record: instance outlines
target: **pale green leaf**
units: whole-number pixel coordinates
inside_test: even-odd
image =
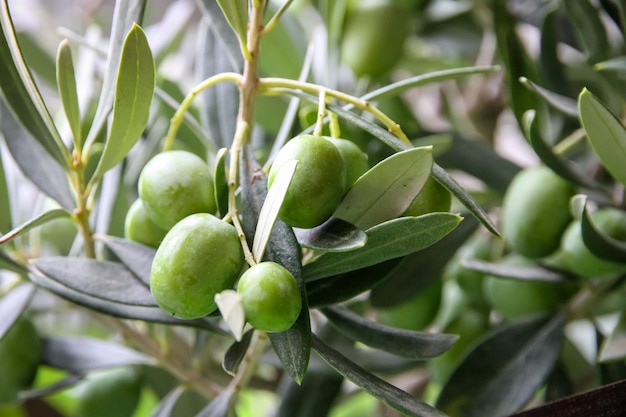
[[[221,216],[225,216],[228,212],[228,199],[229,189],[226,168],[226,157],[228,152],[228,148],[220,148],[215,157],[214,181],[215,183],[214,192],[219,214]]]
[[[215,295],[215,301],[221,314],[223,319],[230,329],[237,341],[241,340],[245,323],[245,314],[241,298],[235,290],[227,289]]]
[[[594,95],[588,89],[584,89],[579,96],[578,103],[581,123],[593,148],[606,168],[621,184],[626,185],[626,130],[618,118],[610,112],[610,110]]]
[[[43,213],[38,216],[15,228],[9,232],[1,236],[0,237],[0,245],[12,239],[16,236],[27,231],[44,224],[52,220],[63,217],[70,217],[70,213],[63,209],[53,209]]]
[[[391,219],[399,217],[404,212],[421,189],[430,175],[433,163],[431,146],[411,149],[396,153],[380,162],[359,178],[349,191],[333,215],[349,222],[364,230]]]
[[[147,123],[155,85],[155,66],[150,47],[144,32],[136,23],[127,34],[122,51],[117,80],[112,122],[110,132],[101,158],[93,178],[97,178],[118,163],[121,162],[140,137]]]
[[[75,72],[71,50],[68,40],[64,39],[60,44],[58,49],[56,65],[57,71],[56,75],[57,81],[57,85],[66,117],[74,138],[74,144],[79,150],[82,146],[81,118],[77,92]]]
[[[242,45],[246,45],[248,18],[248,0],[216,0],[220,7],[229,24],[237,35]]]

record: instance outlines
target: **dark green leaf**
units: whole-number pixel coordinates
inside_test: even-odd
[[[498,417],[511,414],[524,406],[549,375],[559,355],[562,343],[564,320],[560,315],[548,319],[542,318],[535,318],[500,327],[490,334],[474,347],[452,374],[442,390],[436,403],[437,407],[450,414],[466,417]]]
[[[427,147],[409,149],[395,153],[377,164],[359,178],[351,187],[332,216],[345,220],[364,230],[402,215],[422,188],[430,175],[432,166],[432,147]]]
[[[28,178],[43,192],[58,202],[61,207],[71,211],[74,207],[74,200],[70,189],[67,175],[56,160],[37,142],[34,137],[17,122],[1,100],[0,107],[1,127],[5,142],[12,156],[24,174]]]
[[[107,246],[131,272],[135,275],[145,284],[149,286],[150,280],[150,274],[152,262],[156,252],[154,248],[124,239],[111,236],[98,236],[98,239],[104,241]]]
[[[340,219],[332,217],[321,225],[310,229],[295,229],[295,233],[299,243],[303,246],[312,249],[320,251],[337,252],[349,251],[363,247],[367,241],[367,235],[364,231],[349,223]]]
[[[626,243],[615,239],[600,231],[593,223],[585,204],[582,214],[581,221],[581,232],[584,244],[592,253],[600,258],[611,261],[623,263],[626,258]]]
[[[120,263],[82,258],[60,257],[46,257],[31,261],[39,272],[69,288],[97,298],[124,304],[139,306],[156,307],[157,305],[148,287]]]
[[[606,168],[621,184],[626,185],[626,145],[626,130],[618,118],[613,115],[603,103],[587,89],[583,89],[579,96],[578,103],[581,123],[587,135],[588,140]]]
[[[536,94],[552,107],[564,114],[573,118],[578,118],[578,108],[575,100],[544,88],[536,84],[525,77],[521,77],[519,81],[523,85]]]
[[[115,83],[118,76],[118,71],[121,60],[120,59],[125,38],[134,25],[141,22],[146,0],[119,0],[115,2],[115,7],[113,13],[112,25],[108,48],[106,65],[103,76],[101,92],[97,107],[86,141],[89,144],[96,140],[106,123],[112,108],[116,91]]]
[[[226,19],[233,30],[237,35],[242,45],[245,45],[247,40],[248,12],[248,0],[217,0],[218,3]]]
[[[228,213],[228,195],[229,191],[226,167],[226,156],[228,152],[228,148],[220,148],[215,157],[215,165],[214,178],[215,186],[214,190],[215,194],[215,198],[218,208],[219,215],[223,217]]]
[[[161,400],[156,408],[150,415],[150,417],[172,417],[175,405],[186,389],[182,386],[178,386],[172,390]]]
[[[7,0],[2,0],[0,4],[0,86],[3,99],[11,110],[14,116],[41,146],[50,157],[66,171],[68,167],[69,155],[57,130],[46,106],[24,60],[19,47],[10,14]]]
[[[456,215],[447,213],[433,213],[417,217],[407,217],[395,219],[384,223],[367,230],[368,240],[364,247],[353,251],[340,253],[326,253],[313,262],[305,266],[303,270],[306,281],[311,281],[377,264],[387,260],[401,257],[425,248],[438,241],[453,230],[460,222],[462,218]]]
[[[606,29],[598,9],[588,0],[564,0],[562,3],[568,16],[571,20],[572,26],[585,50],[591,63],[595,63],[610,57],[610,42],[608,38]]]
[[[69,43],[66,38],[60,43],[57,54],[56,70],[57,85],[66,117],[74,138],[74,144],[79,150],[82,146],[81,119],[73,60]]]
[[[386,279],[387,279],[389,271],[394,269],[401,262],[403,258],[397,258],[373,265],[368,267],[337,275],[328,278],[307,282],[307,293],[310,307],[319,307],[344,302],[366,291],[371,289]]]
[[[30,302],[34,294],[35,288],[31,283],[23,283],[13,289],[4,295],[0,300],[0,340],[12,326],[15,321],[19,318]]]
[[[352,339],[371,347],[401,356],[419,360],[437,356],[448,350],[458,338],[458,336],[445,334],[413,331],[395,328],[368,320],[343,307],[336,306],[322,309],[322,313],[343,333]]]
[[[372,288],[370,295],[370,302],[376,307],[390,307],[400,304],[409,300],[419,292],[429,286],[442,275],[442,271],[458,250],[476,229],[478,223],[470,218],[466,218],[451,233],[431,246],[401,259],[399,263],[388,268],[382,272],[381,283]],[[402,291],[397,290],[402,287]]]
[[[597,184],[581,171],[578,167],[568,160],[554,153],[552,149],[542,138],[540,131],[538,118],[533,110],[529,110],[524,116],[525,132],[527,138],[536,153],[540,158],[544,164],[561,177],[576,184],[591,188],[599,188]]]
[[[3,161],[2,158],[2,152],[0,148],[0,213],[3,213],[0,216],[0,234],[6,233],[13,228],[12,217],[11,199],[9,194],[9,190]],[[0,125],[2,122],[2,116],[0,113]]]
[[[231,405],[236,397],[232,389],[229,388],[225,389],[216,397],[203,409],[194,417],[234,417],[234,412],[231,408]]]
[[[34,228],[42,225],[46,223],[55,219],[62,218],[66,218],[70,217],[70,213],[65,210],[61,209],[53,209],[43,213],[36,217],[21,225],[0,237],[0,245],[12,239],[20,234],[28,231]]]
[[[305,285],[302,278],[301,263],[301,252],[294,234],[290,227],[278,220],[274,225],[266,251],[264,260],[276,262],[289,270],[293,275],[298,283],[301,292],[302,302],[302,310],[295,324],[285,332],[269,334],[271,343],[285,370],[295,381],[301,382],[306,372],[310,355],[310,344],[311,330],[307,297]],[[254,235],[257,221],[267,193],[267,179],[253,156],[250,147],[245,145],[241,159],[241,183],[244,184],[242,191],[243,213],[242,225],[247,238]]]
[[[543,82],[552,90],[562,94],[571,94],[569,81],[565,73],[566,66],[562,64],[559,58],[558,49],[561,42],[559,37],[559,33],[562,26],[560,21],[561,16],[558,3],[550,5],[546,5],[546,10],[540,30],[541,30],[540,51],[539,64]]]
[[[236,376],[237,370],[245,355],[251,342],[254,330],[247,330],[240,341],[236,341],[229,347],[224,355],[222,362],[222,367],[225,372],[232,376]]]
[[[283,379],[279,387],[279,393],[281,400],[279,408],[274,416],[277,417],[315,417],[328,416],[331,409],[335,405],[335,400],[342,392],[341,388],[344,380],[341,376],[333,372],[313,372],[309,371],[300,385],[291,380]]]
[[[150,364],[154,361],[144,354],[113,342],[87,337],[51,337],[42,337],[42,363],[57,369],[62,369],[71,372],[82,372],[97,369],[128,365]]]
[[[529,266],[523,266],[511,265],[503,263],[493,263],[471,259],[462,260],[462,266],[469,269],[487,274],[505,278],[533,281],[548,282],[563,282],[567,280],[567,277],[559,273],[542,267],[537,265]]]
[[[7,254],[0,247],[0,270],[4,269],[18,273],[22,274],[28,272],[27,268],[23,265],[19,263],[14,259]]]
[[[409,416],[420,417],[445,417],[446,415],[440,411],[425,403],[420,401],[414,397],[363,369],[327,345],[313,334],[312,341],[312,346],[316,353],[330,366],[347,379],[391,407]]]
[[[98,178],[118,163],[121,162],[140,137],[147,123],[155,85],[155,66],[151,50],[144,31],[135,23],[126,36],[122,49],[116,84],[115,100],[113,110],[113,118],[107,141],[94,176]]]

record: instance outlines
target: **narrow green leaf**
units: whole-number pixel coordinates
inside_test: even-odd
[[[70,157],[57,130],[46,106],[25,62],[21,53],[10,14],[7,0],[1,0],[0,5],[0,89],[2,93],[2,98],[20,123],[41,145],[45,150],[64,170],[68,169],[67,161]]]
[[[215,185],[214,190],[215,196],[215,200],[217,204],[219,215],[222,217],[228,213],[228,196],[229,190],[226,169],[226,157],[228,152],[228,148],[220,148],[215,157],[215,162],[214,181]]]
[[[266,196],[260,211],[253,242],[252,251],[254,259],[258,260],[262,259],[267,244],[289,186],[293,178],[298,163],[297,159],[289,161],[281,168],[280,173],[276,178]]]
[[[228,57],[222,61],[226,61],[229,67],[228,71],[233,71],[240,72],[243,68],[243,59],[238,36],[231,29],[218,3],[214,0],[203,0],[199,3],[202,14],[207,23],[207,28],[213,36],[211,41],[219,41],[220,47],[211,46],[207,40],[210,37],[208,33],[204,38],[206,43],[204,47],[203,61],[201,65],[203,68],[202,78],[206,78],[207,73],[205,73],[206,67],[211,67],[210,76],[222,72],[214,67],[225,64],[218,62],[213,62],[213,54],[207,53],[211,50],[222,50]]]
[[[284,377],[280,382],[281,401],[278,409],[273,417],[313,417],[328,416],[332,409],[336,404],[336,400],[342,392],[344,378],[331,370],[329,368],[327,372],[308,372],[301,385],[291,381],[287,381]]]
[[[82,148],[81,118],[77,90],[75,73],[71,50],[68,40],[64,39],[60,44],[57,53],[56,70],[57,85],[66,117],[73,135],[75,147],[78,149]]]
[[[156,252],[156,249],[128,240],[112,236],[97,236],[97,239],[103,241],[107,246],[131,272],[141,280],[144,284],[149,286],[150,278],[151,265]]]
[[[9,232],[1,236],[0,237],[0,244],[3,244],[17,236],[34,228],[42,225],[52,220],[64,217],[66,218],[72,216],[66,210],[62,209],[53,209],[43,213],[38,216],[15,228]]]
[[[549,145],[544,141],[540,131],[538,118],[534,110],[529,110],[524,114],[525,134],[530,144],[535,152],[544,164],[561,177],[569,181],[585,187],[598,189],[599,185],[582,172],[579,168],[570,161],[555,153]]]
[[[326,253],[313,262],[304,267],[303,272],[306,281],[311,281],[370,266],[392,259],[401,257],[428,247],[438,241],[452,231],[460,222],[462,218],[456,215],[448,213],[431,213],[424,216],[399,218],[381,224],[367,230],[368,240],[363,248],[348,252],[338,253]]]
[[[571,88],[566,72],[567,66],[563,65],[560,60],[558,51],[561,43],[560,31],[562,26],[562,14],[558,3],[546,5],[540,30],[541,31],[539,63],[541,79],[544,84],[552,90],[558,93],[569,95]]]
[[[458,336],[438,333],[421,332],[399,329],[381,324],[364,318],[344,307],[336,306],[322,309],[322,313],[345,335],[370,347],[401,356],[419,360],[435,357],[447,351],[458,338]]]
[[[244,358],[252,339],[254,330],[251,329],[244,333],[242,338],[239,340],[234,342],[227,350],[224,355],[222,362],[222,367],[225,372],[232,376],[236,375],[238,367]]]
[[[228,326],[236,340],[240,341],[242,336],[243,330],[246,323],[244,310],[241,298],[235,289],[226,289],[215,295],[214,299],[224,321]]]
[[[29,304],[34,294],[36,287],[30,283],[22,283],[4,295],[0,300],[0,341],[8,330],[13,326],[14,322],[18,319]]]
[[[60,206],[70,211],[75,207],[74,199],[70,188],[67,174],[49,152],[14,118],[12,114],[0,99],[0,127],[9,152],[27,178],[44,193],[59,203]]]
[[[545,282],[563,282],[567,281],[567,277],[557,272],[542,267],[538,265],[524,266],[513,265],[502,263],[494,263],[472,259],[467,259],[462,261],[462,266],[468,269],[499,277],[521,280]]]
[[[178,386],[172,390],[161,400],[156,408],[150,415],[150,417],[172,417],[175,406],[185,390],[185,386]]]
[[[600,100],[587,89],[583,89],[579,96],[578,103],[581,123],[593,148],[606,168],[621,184],[626,185],[626,145],[626,130],[618,118],[610,112],[606,106],[600,102]]]
[[[610,43],[605,26],[600,16],[599,10],[588,0],[564,0],[562,3],[567,14],[571,20],[572,26],[580,41],[584,48],[590,62],[593,63],[609,58],[610,54]]]
[[[598,358],[598,362],[611,362],[626,359],[626,314],[621,313],[617,324],[609,336],[605,339],[603,341],[599,351]]]
[[[564,319],[558,315],[548,319],[535,318],[500,327],[491,333],[472,349],[452,374],[440,393],[436,406],[451,415],[461,415],[465,417],[498,417],[512,414],[524,406],[549,375],[558,358],[562,346]]]
[[[363,369],[327,345],[321,340],[317,336],[313,335],[312,340],[312,346],[315,351],[325,362],[339,373],[359,387],[365,390],[384,403],[408,416],[421,417],[446,417],[446,414],[425,403],[420,401],[414,397]]]
[[[2,149],[0,146],[0,217],[0,235],[6,233],[13,228],[12,218],[11,199],[9,194],[9,190],[2,156]]]
[[[60,257],[46,257],[31,261],[39,272],[69,288],[94,297],[119,303],[141,306],[156,307],[157,305],[148,287],[120,263],[82,258]]]
[[[565,115],[575,118],[578,118],[578,108],[575,100],[559,94],[542,87],[526,78],[522,76],[519,80],[521,84],[536,94],[552,107]]]
[[[598,71],[611,71],[623,74],[626,74],[626,56],[621,56],[619,57],[613,58],[605,61],[599,62],[594,65],[594,69]]]
[[[309,229],[295,229],[294,231],[299,242],[302,246],[320,251],[333,252],[342,252],[354,250],[363,247],[367,241],[367,235],[364,231],[349,223],[337,218],[332,217],[319,226]]]
[[[247,37],[248,15],[248,0],[217,0],[217,1],[226,19],[231,27],[238,37],[241,44],[246,46]]]
[[[409,149],[396,153],[380,162],[360,177],[350,189],[335,212],[333,216],[344,220],[364,230],[386,221],[401,216],[421,189],[429,177],[432,169],[432,147],[427,147]]]
[[[600,231],[593,223],[585,203],[582,213],[581,222],[581,232],[584,244],[592,253],[602,259],[616,262],[623,263],[626,258],[626,243],[613,238]]]
[[[5,252],[1,247],[0,249],[0,271],[2,269],[15,272],[19,274],[24,274],[28,272],[28,269],[23,265],[19,263]]]
[[[155,85],[155,66],[150,47],[144,32],[138,25],[134,24],[125,39],[121,55],[115,93],[115,103],[113,109],[113,118],[108,138],[101,158],[94,177],[98,178],[118,163],[121,162],[140,137],[147,123]]]
[[[67,337],[45,337],[42,341],[42,363],[57,369],[62,369],[71,372],[83,372],[98,369],[129,365],[150,364],[154,362],[151,358],[137,351],[110,341],[86,337]]]
[[[231,388],[227,388],[222,390],[218,396],[212,399],[210,403],[203,409],[199,413],[194,416],[197,417],[231,417],[231,405],[236,397],[234,390]]]

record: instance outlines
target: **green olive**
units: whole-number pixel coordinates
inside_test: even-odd
[[[626,259],[624,263],[619,263],[599,258],[588,249],[583,242],[580,221],[573,221],[568,227],[563,236],[560,257],[560,261],[565,269],[581,277],[588,278],[612,275],[626,271]],[[626,212],[613,208],[606,207],[598,210],[590,214],[591,220],[596,227],[603,233],[619,241],[626,242]]]
[[[559,248],[561,237],[571,219],[569,208],[569,201],[575,191],[573,185],[558,176],[548,168],[542,166],[525,169],[516,175],[506,191],[502,207],[502,230],[505,241],[514,252],[529,258],[538,258],[550,255]]]
[[[147,214],[143,203],[141,199],[137,199],[131,206],[127,213],[125,220],[125,237],[128,239],[148,246],[157,247],[166,235],[167,231],[162,229],[153,222]]]
[[[452,198],[450,192],[433,177],[430,176],[420,191],[403,214],[403,216],[418,216],[434,212],[449,212],[451,207]]]
[[[408,34],[409,22],[411,14],[401,5],[389,0],[359,0],[353,9],[348,11],[340,48],[341,58],[353,71],[359,77],[366,77],[375,78],[385,75],[397,64],[404,52],[404,41]]]
[[[151,267],[150,284],[152,293],[158,305],[167,312],[178,318],[185,319],[193,319],[203,317],[216,310],[215,295],[225,289],[232,288],[243,266],[244,258],[240,240],[234,227],[210,214],[198,213],[189,216],[177,223],[167,234],[157,250]]]
[[[76,407],[77,417],[132,417],[139,402],[141,391],[141,380],[135,369],[128,367],[122,367],[93,372],[77,389],[78,395]]]
[[[380,309],[378,313],[379,318],[382,323],[403,329],[414,330],[422,330],[432,322],[439,310],[442,294],[443,280],[438,279],[406,302],[396,306]]]
[[[322,137],[310,135],[301,135],[290,140],[278,153],[271,167],[268,178],[268,187],[271,187],[281,168],[289,161],[298,159],[298,164],[280,210],[279,217],[282,221],[291,226],[301,228],[311,228],[319,225],[328,219],[339,205],[345,191],[346,177],[346,169],[339,150],[329,141]]]
[[[41,355],[41,342],[33,323],[24,317],[20,317],[0,340],[0,406],[12,404],[18,402],[18,393],[31,385],[35,378],[40,361]]]
[[[299,315],[302,307],[302,300],[298,285],[293,275],[285,267],[273,262],[263,262],[253,266],[242,275],[237,286],[237,291],[241,298],[247,321],[256,329],[268,332],[280,332],[288,330],[295,322]]]
[[[198,156],[190,152],[180,150],[161,153],[152,158],[142,170],[139,180],[139,195],[143,202],[148,216],[162,229],[169,230],[176,223],[190,214],[199,213],[213,213],[217,210],[214,193],[214,182],[208,165]]]
[[[556,311],[564,303],[566,294],[563,287],[560,283],[513,279],[488,275],[484,277],[483,286],[485,296],[490,305],[506,319],[511,320],[525,316]],[[502,259],[501,263],[514,266],[528,266],[533,265],[529,260],[515,255],[511,255]]]
[[[362,151],[353,141],[346,139],[328,137],[324,137],[333,143],[339,151],[346,167],[346,186],[349,187],[363,174],[369,169],[368,158],[367,154]]]

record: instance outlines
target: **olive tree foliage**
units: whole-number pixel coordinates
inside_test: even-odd
[[[47,415],[186,416],[508,416],[530,407],[551,416],[593,400],[617,408],[626,377],[626,285],[626,131],[624,127],[626,56],[626,8],[621,1],[555,0],[551,1],[339,0],[180,0],[172,2],[116,0],[112,7],[61,15],[43,1],[29,19],[44,19],[33,27],[17,1],[0,1],[0,411],[26,417],[46,409]],[[209,252],[182,245],[147,212],[139,226],[131,208],[140,196],[143,167],[156,155],[177,150],[197,155],[210,171],[210,210],[211,219],[238,237],[228,278],[211,276],[223,271],[219,239],[203,236],[193,241],[213,242]],[[354,145],[351,157],[309,155],[324,173],[350,171],[352,185],[337,176],[313,193],[305,190],[304,160],[283,159],[267,180],[274,161],[290,139],[316,136],[346,139]],[[243,298],[232,281],[256,264],[280,265],[269,281],[296,280],[286,301],[273,289],[266,304],[249,305],[260,290],[247,284]],[[209,311],[186,319],[161,305],[170,295],[178,303],[209,303]],[[151,290],[155,253],[160,264],[174,263],[157,298]],[[296,228],[289,219],[299,201],[308,199],[303,212],[316,223]],[[185,283],[197,278],[212,282],[205,298]],[[155,189],[186,166],[169,170],[157,169]],[[341,183],[331,207],[318,207],[321,196]],[[164,211],[208,189],[188,197],[169,195]],[[169,250],[156,251],[164,238]],[[318,219],[321,208],[332,214]]]

